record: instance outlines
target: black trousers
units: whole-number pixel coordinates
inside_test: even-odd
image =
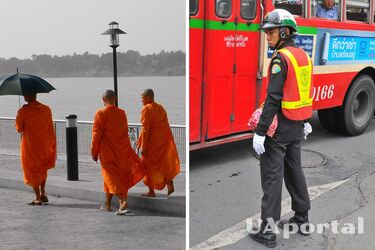
[[[263,192],[263,196],[261,204],[261,219],[265,220],[270,217],[276,221],[280,220],[281,210],[282,184],[284,178],[285,184],[292,200],[292,210],[296,212],[307,212],[311,207],[305,176],[301,164],[301,141],[303,138],[303,123],[299,123],[298,126],[295,126],[284,131],[277,130],[273,138],[267,136],[265,140],[265,153],[262,154],[260,160],[261,180]]]

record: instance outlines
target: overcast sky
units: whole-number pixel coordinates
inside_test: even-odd
[[[109,45],[109,37],[100,35],[108,28],[108,23],[115,20],[120,24],[120,28],[129,34],[120,36],[120,46],[117,51],[138,50],[142,54],[157,53],[163,50],[181,50],[186,51],[185,44],[185,0],[0,0],[1,13],[0,18],[0,57],[7,58],[13,57],[24,58],[30,58],[32,54],[70,55],[75,52],[81,54],[87,51],[94,54],[111,52]]]

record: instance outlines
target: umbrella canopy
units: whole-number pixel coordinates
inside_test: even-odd
[[[48,93],[51,91],[56,89],[46,81],[39,77],[34,75],[24,74],[13,74],[15,75],[10,75],[0,78],[0,95],[26,95],[36,93]]]

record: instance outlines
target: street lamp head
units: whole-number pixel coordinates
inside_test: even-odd
[[[113,21],[114,22],[109,23],[109,29],[105,31],[102,35],[110,35],[110,46],[113,47],[118,47],[119,45],[119,35],[122,34],[126,34],[126,32],[125,32],[120,29],[119,30],[119,25],[118,23]]]
[[[110,29],[118,29],[119,28],[119,24],[117,22],[113,21],[110,23],[109,22]]]

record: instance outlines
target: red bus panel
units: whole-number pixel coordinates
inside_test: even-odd
[[[189,86],[190,90],[189,101],[190,108],[189,115],[189,129],[190,134],[189,136],[190,142],[195,142],[200,141],[201,137],[202,94],[202,81],[203,71],[202,73],[203,65],[203,53],[204,31],[204,0],[198,0],[197,2],[196,13],[190,16],[190,26],[189,33],[190,31],[189,42],[189,59],[190,63],[189,72]]]
[[[206,119],[206,139],[210,139],[226,135],[231,134],[232,99],[233,95],[233,76],[234,54],[234,47],[227,47],[227,42],[225,39],[230,39],[235,36],[235,32],[233,26],[235,19],[235,5],[227,5],[225,11],[230,14],[228,18],[218,18],[216,11],[216,0],[211,1],[206,1],[206,20],[207,20],[205,32],[205,68],[204,66],[205,76],[204,81],[206,85],[205,88],[205,105],[204,110]]]
[[[257,75],[257,71],[259,60],[259,45],[260,33],[258,30],[259,17],[252,20],[245,20],[243,16],[244,15],[243,8],[238,8],[237,16],[239,20],[239,23],[237,27],[236,37],[237,43],[235,55],[236,70],[234,82],[233,110],[234,116],[232,127],[232,133],[244,132],[249,130],[248,124],[249,115],[255,110]],[[241,6],[241,3],[247,2],[238,0],[237,6]],[[257,9],[254,14],[259,12],[259,4]]]

